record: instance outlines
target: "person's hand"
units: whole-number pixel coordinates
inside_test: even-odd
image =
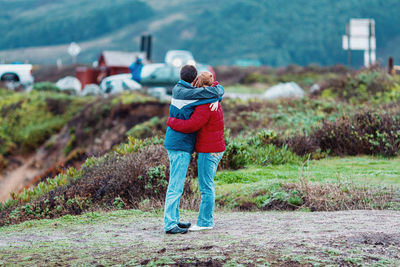
[[[217,101],[211,104],[210,104],[209,108],[210,106],[211,111],[217,111],[219,102]]]
[[[198,78],[196,77],[191,84],[192,84],[193,87],[197,87],[196,84],[198,80]]]

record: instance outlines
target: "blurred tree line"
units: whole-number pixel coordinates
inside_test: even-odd
[[[176,27],[183,29],[190,28],[196,31],[195,39],[184,40],[184,46],[191,50],[200,60],[209,60],[213,62],[231,64],[234,60],[243,58],[254,59],[260,59],[263,64],[275,66],[287,65],[292,63],[302,65],[313,63],[328,65],[339,63],[347,64],[347,52],[342,50],[342,36],[345,32],[345,26],[350,18],[374,18],[376,22],[376,32],[378,53],[386,62],[386,57],[390,55],[400,61],[400,18],[398,14],[400,10],[400,0],[320,0],[316,1],[302,0],[249,0],[245,1],[235,0],[224,1],[226,5],[218,4],[216,8],[210,8],[188,23],[177,23]],[[353,60],[356,65],[361,65],[363,61],[363,52],[353,52]]]
[[[80,0],[69,1],[65,0],[51,1],[53,0],[0,0],[0,49],[7,49],[23,47],[62,44],[74,41],[83,41],[92,39],[147,18],[153,15],[153,10],[144,2],[133,0],[98,0],[94,1]]]
[[[131,46],[132,38],[138,36],[143,29],[150,30],[148,22],[145,27],[141,21],[149,18],[153,21],[160,20],[159,26],[153,30],[156,60],[162,60],[165,52],[171,49],[190,49],[199,61],[217,65],[222,64],[232,64],[241,59],[256,59],[267,65],[278,66],[293,64],[304,65],[312,63],[327,65],[347,62],[347,52],[342,50],[342,36],[345,32],[345,24],[352,18],[374,18],[376,22],[377,54],[384,64],[388,56],[394,56],[396,62],[400,62],[400,15],[400,0],[273,0],[221,0],[217,1],[207,0],[184,0],[172,1],[164,8],[151,8],[147,2],[136,0],[117,0],[113,1],[103,0],[92,1],[86,0],[60,1],[42,0],[0,0],[0,50],[22,47],[61,44],[73,41],[79,42],[94,39],[121,29],[122,34],[112,36],[113,47],[120,50]],[[354,67],[363,63],[362,52],[353,52]],[[182,14],[181,18],[170,22],[162,21],[170,14]],[[98,51],[93,51],[89,58],[96,58]]]

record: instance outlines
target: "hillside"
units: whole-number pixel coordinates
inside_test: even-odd
[[[347,62],[347,53],[341,49],[341,36],[344,32],[345,24],[350,18],[374,18],[376,22],[377,45],[378,60],[384,64],[389,55],[394,56],[396,61],[400,61],[400,54],[397,43],[400,37],[400,29],[395,26],[400,24],[400,18],[397,14],[400,9],[400,3],[396,0],[366,0],[311,1],[301,0],[287,1],[225,0],[221,1],[177,0],[160,3],[154,0],[145,2],[124,0],[114,1],[94,1],[82,0],[52,2],[54,1],[0,0],[0,4],[3,8],[0,12],[0,60],[11,61],[28,59],[35,63],[54,63],[57,58],[62,58],[66,62],[71,60],[66,53],[67,44],[72,41],[78,41],[84,49],[78,59],[82,62],[90,62],[96,59],[100,51],[106,49],[137,50],[140,33],[151,32],[155,36],[154,57],[156,61],[162,60],[166,51],[170,49],[190,49],[199,60],[216,65],[225,64],[232,64],[239,59],[259,59],[263,64],[277,66],[292,64],[306,65],[312,63],[326,65]],[[362,52],[353,52],[354,67],[362,63]]]
[[[324,68],[291,66],[274,70],[270,68],[217,68],[219,74],[237,78],[240,83],[226,86],[226,92],[243,87],[250,90],[286,81],[297,81],[304,89],[317,82],[322,91],[307,94],[306,99],[274,101],[259,99],[224,99],[223,105],[227,148],[220,165],[221,171],[216,177],[217,206],[229,209],[250,210],[278,209],[282,210],[307,209],[313,211],[327,211],[349,209],[399,209],[398,197],[400,136],[400,80],[377,68],[348,73],[342,67],[328,67]],[[50,83],[37,83],[31,93],[22,93],[0,90],[0,156],[0,168],[4,171],[3,179],[0,172],[0,201],[8,199],[0,207],[0,226],[17,223],[36,218],[54,218],[67,214],[79,214],[99,208],[160,208],[164,197],[169,173],[168,155],[162,145],[166,128],[167,103],[157,101],[137,92],[128,92],[112,97],[82,97],[62,94]],[[198,195],[192,179],[188,179],[185,196],[182,200],[183,206],[193,208]],[[190,164],[189,177],[195,177],[196,161]],[[384,156],[384,161],[377,158],[358,158],[363,155]],[[337,161],[336,156],[358,156]]]
[[[1,27],[0,32],[2,36],[0,43],[0,47],[4,49],[32,46],[51,45],[62,44],[74,40],[79,42],[95,38],[119,29],[121,26],[128,25],[149,17],[153,14],[152,9],[144,3],[139,1],[127,1],[121,0],[109,2],[104,0],[96,1],[31,1],[27,0],[9,1],[0,1],[1,8],[0,19],[2,26],[7,25],[7,27]]]
[[[109,266],[119,264],[126,266],[194,266],[259,266],[399,266],[400,154],[400,77],[390,75],[378,67],[351,72],[341,66],[319,67],[313,66],[301,67],[292,65],[285,68],[255,68],[221,67],[215,68],[226,90],[223,102],[226,149],[215,178],[215,228],[206,232],[175,236],[164,235],[162,228],[162,212],[169,179],[169,158],[163,146],[169,102],[157,100],[137,91],[106,97],[68,95],[49,82],[36,83],[31,92],[19,92],[0,89],[0,208],[0,265],[68,265]],[[180,204],[182,220],[193,222],[200,204],[200,194],[196,177],[198,168],[195,152],[190,163]],[[260,96],[270,85],[293,80],[306,89],[317,82],[320,90],[307,90],[304,99],[265,100]],[[252,93],[253,99],[228,98],[231,92]]]

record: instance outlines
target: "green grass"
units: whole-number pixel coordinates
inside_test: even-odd
[[[60,130],[72,117],[79,113],[81,109],[91,98],[84,98],[71,96],[55,92],[33,91],[29,93],[24,93],[6,92],[0,99],[0,109],[1,113],[0,122],[0,154],[15,153],[16,151],[29,152],[35,149],[48,138],[53,134]]]
[[[225,87],[226,93],[236,93],[261,94],[265,92],[269,87],[266,83],[265,86],[249,86],[240,84],[237,84],[228,86]]]
[[[53,228],[54,230],[54,226],[60,227],[69,225],[74,224],[78,225],[83,224],[90,224],[103,223],[109,221],[115,220],[117,219],[123,221],[132,217],[138,218],[149,217],[159,217],[161,213],[160,211],[156,210],[152,212],[144,212],[140,210],[119,210],[108,212],[89,212],[78,216],[66,215],[62,217],[55,219],[49,219],[33,220],[24,222],[20,224],[0,227],[0,233],[5,233],[13,231],[17,232],[32,228],[43,230]]]
[[[224,171],[218,172],[215,178],[216,184],[216,201],[218,206],[226,210],[235,209],[250,209],[259,208],[273,200],[277,200],[287,202],[299,208],[304,209],[302,206],[303,200],[299,197],[303,194],[298,191],[301,186],[295,188],[289,189],[288,184],[294,184],[301,185],[302,180],[309,181],[311,185],[322,186],[325,184],[332,184],[332,193],[339,187],[342,192],[348,192],[348,197],[352,197],[352,192],[363,192],[370,189],[379,194],[388,194],[392,192],[400,192],[400,157],[392,159],[388,159],[376,157],[364,156],[364,157],[328,158],[317,161],[313,160],[303,165],[291,163],[292,164],[272,165],[263,167],[254,165],[235,171]],[[399,209],[398,203],[390,202],[384,202],[385,208]],[[379,199],[377,198],[371,202],[379,203]],[[369,197],[378,197],[373,194]]]
[[[222,102],[225,113],[225,120],[229,128],[233,128],[239,132],[247,134],[259,128],[266,128],[278,132],[280,136],[286,137],[301,133],[310,133],[315,128],[319,126],[324,120],[333,122],[338,118],[344,115],[351,116],[358,110],[363,110],[366,106],[361,105],[355,106],[339,101],[332,99],[309,99],[295,100],[267,101],[260,99],[251,99],[247,100],[235,99],[227,99]],[[381,106],[368,106],[379,109]],[[230,92],[228,87],[227,92]]]
[[[124,104],[141,103],[145,103],[149,101],[153,101],[157,100],[153,97],[137,92],[131,92],[127,91],[120,94],[119,94],[113,98],[111,103],[113,107],[115,105],[116,105],[120,103]]]
[[[400,159],[399,157],[391,159],[387,158],[371,157],[363,156],[365,157],[329,158],[312,162],[310,169],[310,179],[313,181],[330,181],[337,180],[338,176],[343,181],[353,181],[371,184],[388,185],[400,185]]]
[[[349,157],[341,158],[331,157],[320,160],[311,160],[309,163],[308,175],[311,182],[337,182],[339,178],[343,182],[353,182],[366,183],[372,185],[400,185],[400,157],[389,159],[376,157],[364,156],[362,157]],[[284,164],[282,165],[273,165],[264,167],[256,166],[250,166],[244,169],[233,171],[226,171],[218,172],[215,178],[217,185],[237,183],[249,183],[261,181],[278,182],[284,182],[282,181],[293,182],[298,181],[301,176],[302,170],[308,166],[299,164]]]

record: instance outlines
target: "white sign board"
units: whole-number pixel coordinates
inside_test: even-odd
[[[351,57],[350,50],[364,50],[364,65],[369,66],[376,62],[376,56],[375,52],[376,48],[375,27],[375,19],[350,19],[349,25],[346,25],[346,35],[343,35],[342,40],[342,48],[349,51],[349,67],[351,64]]]
[[[370,41],[368,37],[365,37],[351,36],[350,41],[350,49],[353,50],[370,50],[368,49],[375,50],[376,48],[376,38],[371,36]],[[343,49],[348,50],[349,43],[348,36],[344,35],[342,38],[342,43]]]
[[[342,43],[343,49],[348,50],[350,45],[350,50],[376,50],[375,26],[375,22],[374,19],[351,19],[349,24],[346,30],[347,30],[346,34],[342,38]],[[350,43],[349,41],[348,37],[350,39]]]
[[[76,56],[81,52],[81,48],[80,47],[77,43],[73,42],[72,42],[68,48],[68,52],[71,56],[75,57]]]
[[[351,19],[349,25],[349,32],[346,34],[356,37],[364,37],[375,36],[375,21],[372,19]]]

